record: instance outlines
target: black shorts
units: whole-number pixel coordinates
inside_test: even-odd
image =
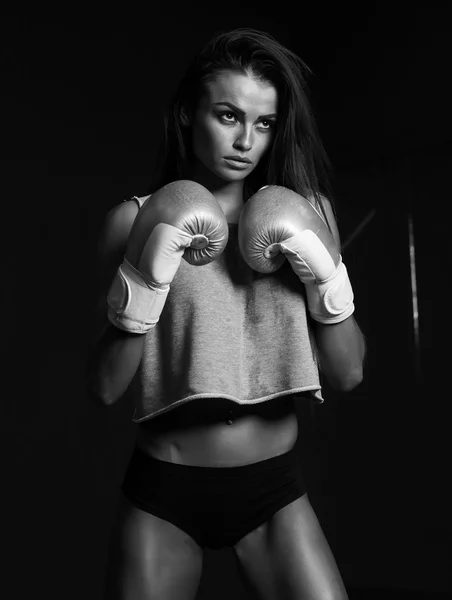
[[[247,534],[270,519],[278,511],[306,493],[295,445],[290,451],[282,455],[247,465],[231,467],[213,467],[189,466],[171,463],[150,457],[137,447],[133,453],[121,488],[124,494],[136,507],[174,524],[193,538],[200,547],[216,549],[234,545]]]

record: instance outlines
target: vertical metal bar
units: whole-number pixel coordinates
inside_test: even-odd
[[[413,220],[412,213],[408,212],[409,245],[411,283],[412,303],[413,324],[414,336],[414,353],[415,371],[416,377],[419,383],[421,377],[420,343],[419,328],[418,296],[417,291],[416,262],[415,249],[415,242]]]

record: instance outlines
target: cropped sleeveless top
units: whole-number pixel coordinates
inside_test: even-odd
[[[313,332],[308,321],[304,286],[292,270],[287,260],[276,273],[266,274],[258,273],[249,267],[242,257],[238,245],[238,224],[229,224],[229,238],[225,249],[217,260],[202,266],[191,265],[183,259],[171,285],[164,309],[156,326],[146,334],[142,359],[130,386],[134,402],[133,422],[138,423],[154,418],[192,400],[211,397],[228,399],[243,405],[256,404],[287,395],[306,396],[319,403],[323,402],[320,383],[317,350]],[[136,200],[140,209],[149,196],[143,198],[133,197],[125,200]]]

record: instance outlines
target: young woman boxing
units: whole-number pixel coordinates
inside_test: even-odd
[[[195,599],[202,570],[203,548],[232,547],[249,591],[258,599],[341,599],[348,598],[338,568],[306,493],[295,445],[299,431],[294,402],[323,402],[319,370],[334,388],[350,391],[361,382],[366,342],[355,320],[352,286],[340,253],[340,240],[327,184],[327,162],[309,106],[306,89],[307,68],[299,58],[267,33],[248,28],[218,33],[195,57],[167,109],[162,160],[150,195],[125,201],[108,212],[99,246],[99,264],[102,281],[100,305],[102,329],[91,355],[88,382],[89,393],[105,405],[117,402],[128,388],[135,404],[133,420],[137,425],[137,444],[122,484],[123,498],[112,535],[106,587],[106,599]]]

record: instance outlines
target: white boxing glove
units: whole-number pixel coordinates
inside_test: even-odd
[[[354,313],[353,292],[347,271],[333,237],[321,216],[307,199],[284,187],[271,185],[262,188],[247,201],[241,213],[239,224],[239,244],[243,257],[252,268],[260,272],[267,273],[279,269],[286,257],[289,261],[294,271],[305,285],[309,312],[313,319],[324,324],[340,323]]]
[[[228,238],[228,227],[226,218],[220,206],[214,197],[207,189],[193,181],[183,180],[168,184],[156,192],[145,203],[136,218],[130,234],[126,254],[122,263],[116,273],[107,296],[108,318],[113,325],[127,332],[142,334],[146,333],[156,325],[164,307],[171,283],[179,267],[182,258],[195,265],[204,265],[216,259],[225,248]]]

